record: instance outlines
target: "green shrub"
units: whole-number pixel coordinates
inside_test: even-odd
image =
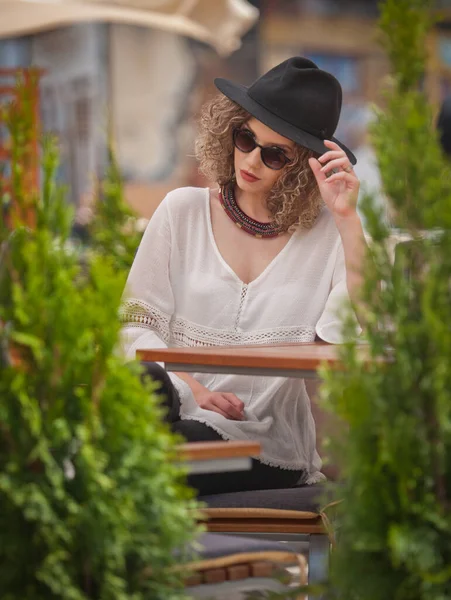
[[[118,271],[116,258],[91,250],[80,263],[78,252],[67,242],[72,222],[64,193],[54,181],[58,158],[54,142],[45,142],[42,157],[42,188],[35,196],[25,188],[22,162],[12,160],[14,186],[10,196],[16,205],[33,207],[37,227],[29,227],[21,220],[0,226],[0,589],[2,600],[115,600],[174,599],[184,597],[181,575],[172,569],[184,559],[184,550],[196,533],[193,493],[184,484],[184,472],[175,459],[177,439],[161,421],[162,412],[150,383],[141,384],[137,365],[125,365],[115,353],[119,329],[117,313],[127,270]],[[11,105],[4,116],[10,129],[12,149],[19,154],[28,134],[28,102],[24,89],[22,111]]]
[[[108,165],[105,179],[98,186],[98,193],[95,201],[93,218],[88,227],[88,247],[92,248],[101,255],[113,258],[119,270],[128,274],[133,262],[135,254],[143,234],[137,229],[138,219],[124,198],[122,177],[111,142],[108,151]]]
[[[339,542],[332,561],[332,586],[339,598],[351,600],[443,600],[451,598],[451,188],[450,169],[440,150],[431,109],[422,90],[428,33],[432,24],[432,2],[425,0],[387,0],[381,4],[381,28],[383,39],[393,70],[386,110],[378,114],[373,131],[385,191],[391,202],[397,224],[413,241],[398,248],[395,262],[391,258],[390,230],[373,208],[369,198],[364,208],[372,240],[365,267],[365,284],[362,293],[370,364],[362,360],[358,344],[350,343],[341,350],[345,368],[342,373],[324,370],[326,382],[322,390],[323,401],[342,419],[347,432],[343,439],[334,441],[334,448],[341,458],[343,481],[339,496],[344,499],[339,510]]]

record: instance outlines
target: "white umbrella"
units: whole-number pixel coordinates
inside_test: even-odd
[[[157,28],[188,36],[210,44],[222,55],[230,54],[240,46],[242,37],[258,18],[258,10],[245,0],[59,0],[0,0],[0,37],[10,37],[29,34],[78,22],[97,21],[132,24]]]

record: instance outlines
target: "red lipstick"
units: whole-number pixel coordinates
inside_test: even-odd
[[[259,178],[246,171],[242,170],[240,170],[241,177],[246,181],[250,183],[252,183],[260,180],[259,179]]]

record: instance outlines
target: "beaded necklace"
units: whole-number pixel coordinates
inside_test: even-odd
[[[284,233],[279,227],[271,223],[265,223],[255,220],[250,217],[240,209],[235,199],[234,188],[233,184],[227,184],[220,189],[219,198],[223,209],[232,221],[245,232],[257,238],[273,238]]]

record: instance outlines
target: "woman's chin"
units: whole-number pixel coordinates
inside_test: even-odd
[[[239,175],[237,175],[236,178],[236,183],[239,189],[246,192],[255,193],[260,193],[261,191],[261,187],[259,179],[254,182],[249,182],[245,180]]]

